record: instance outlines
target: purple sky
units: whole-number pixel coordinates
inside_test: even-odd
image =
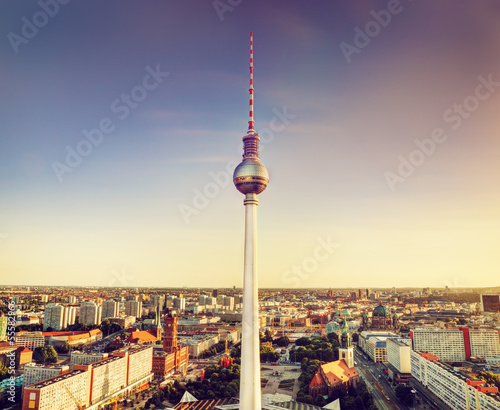
[[[167,286],[241,286],[243,265],[243,199],[228,178],[241,156],[241,143],[248,121],[248,34],[254,30],[255,76],[255,120],[262,139],[261,158],[270,171],[271,182],[259,201],[259,284],[265,287],[498,286],[500,230],[499,157],[500,45],[500,3],[493,1],[367,1],[361,2],[249,1],[113,1],[23,2],[5,0],[0,3],[0,95],[0,188],[2,195],[0,218],[0,270],[4,284]]]

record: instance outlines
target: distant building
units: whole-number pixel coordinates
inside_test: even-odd
[[[102,319],[118,317],[119,315],[119,302],[116,301],[112,299],[108,299],[103,302],[102,309]]]
[[[25,365],[32,362],[32,358],[33,354],[32,350],[29,349],[25,347],[18,347],[15,352],[16,358],[16,369],[20,369],[24,368]]]
[[[125,304],[125,315],[128,316],[133,316],[137,318],[141,318],[142,316],[142,303],[141,301],[133,300],[127,300]]]
[[[394,323],[393,318],[387,308],[380,303],[374,310],[373,310],[370,329],[383,329],[387,330],[395,327],[394,324],[397,326],[397,321]],[[397,315],[396,318],[397,319]]]
[[[108,358],[108,353],[88,353],[77,351],[71,351],[70,364],[72,370],[76,364],[85,365],[98,362],[107,358]]]
[[[75,323],[76,309],[73,307],[68,307],[55,303],[50,303],[45,306],[43,329],[45,332],[49,328],[55,331],[59,331],[66,328],[70,325]]]
[[[99,325],[101,322],[102,311],[102,307],[94,302],[90,301],[84,302],[80,305],[80,310],[79,323],[82,324],[95,325]]]
[[[500,294],[481,294],[480,298],[481,300],[481,309],[483,312],[490,313],[499,313],[500,311]]]
[[[15,340],[16,346],[20,346],[27,347],[33,350],[34,348],[39,347],[43,347],[45,344],[45,337],[41,331],[33,332],[21,331],[16,333],[16,337]]]

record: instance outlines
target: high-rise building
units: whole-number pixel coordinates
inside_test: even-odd
[[[393,366],[398,372],[403,373],[411,373],[411,361],[410,357],[411,347],[411,339],[393,338],[389,338],[386,340],[387,358],[387,362]]]
[[[45,331],[50,328],[55,331],[59,331],[67,326],[67,317],[65,318],[65,307],[61,305],[54,303],[50,303],[45,306],[43,329]]]
[[[483,312],[490,313],[499,313],[500,311],[500,294],[481,294],[481,309]]]
[[[461,327],[458,329],[461,330],[463,334],[464,340],[465,355],[467,360],[472,356],[474,357],[489,358],[495,357],[500,355],[500,344],[499,331],[491,328],[476,328],[478,329]]]
[[[178,297],[173,300],[173,307],[179,311],[184,311],[186,307],[186,299],[182,297]]]
[[[443,362],[458,362],[466,360],[465,349],[464,335],[462,331],[458,329],[421,328],[417,328],[409,332],[413,343],[413,350],[417,352],[429,353],[438,356]]]
[[[106,319],[107,318],[118,317],[119,315],[119,302],[116,301],[112,299],[108,299],[103,302],[102,309],[102,320]]]
[[[127,300],[125,304],[125,315],[128,316],[134,316],[138,318],[142,318],[142,303],[141,301],[133,300]]]
[[[91,301],[86,301],[88,302],[83,302],[80,306],[79,324],[98,325],[101,323],[102,307]]]
[[[242,161],[236,168],[233,175],[233,181],[238,191],[245,195],[244,203],[245,209],[245,239],[243,292],[244,296],[242,320],[242,336],[240,398],[240,408],[244,410],[249,409],[261,409],[259,324],[258,305],[258,284],[256,260],[256,229],[258,200],[256,196],[266,189],[269,181],[269,175],[267,170],[260,160],[259,155],[259,136],[255,130],[254,125],[253,105],[254,101],[253,70],[253,33],[250,32],[250,60],[249,117],[247,134],[243,138],[244,152]]]

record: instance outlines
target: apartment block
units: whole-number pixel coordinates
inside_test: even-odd
[[[427,353],[420,353],[413,351],[411,353],[411,364],[412,376],[454,410],[495,410],[500,408],[500,396],[496,387],[486,386],[485,381],[474,379],[462,373],[458,370],[440,361],[438,356]]]
[[[430,353],[439,357],[442,362],[460,362],[466,360],[464,336],[463,332],[459,329],[418,328],[411,331],[410,334],[413,344],[413,350],[419,352]]]
[[[411,340],[409,339],[391,338],[386,339],[387,358],[387,362],[393,366],[394,366],[397,371],[401,373],[411,373]]]

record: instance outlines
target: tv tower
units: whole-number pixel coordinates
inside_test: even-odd
[[[260,356],[259,323],[258,310],[258,284],[256,258],[256,225],[258,200],[257,195],[266,189],[269,181],[269,175],[267,169],[261,162],[259,156],[259,143],[260,139],[254,128],[253,104],[254,100],[253,73],[253,32],[250,32],[250,62],[249,117],[247,134],[243,138],[244,150],[242,162],[236,168],[233,175],[233,181],[238,191],[244,194],[245,218],[244,278],[243,298],[242,334],[240,385],[240,409],[247,410],[254,410],[261,409]]]

